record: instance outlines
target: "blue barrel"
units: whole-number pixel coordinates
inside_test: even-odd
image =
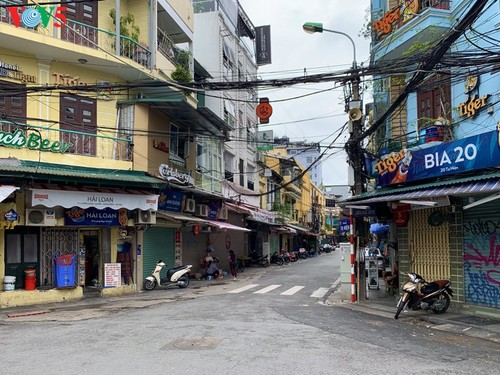
[[[425,140],[426,143],[442,140],[440,139],[440,135],[439,128],[436,126],[431,126],[426,129]]]

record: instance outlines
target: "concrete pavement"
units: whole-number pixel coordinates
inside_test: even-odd
[[[399,317],[399,321],[407,323],[418,324],[424,324],[429,328],[487,340],[500,344],[500,320],[496,317],[476,314],[470,311],[466,308],[450,308],[446,313],[438,315],[432,312],[424,311],[403,311]],[[336,287],[332,288],[332,292],[325,298],[325,305],[340,307],[369,314],[375,315],[394,320],[394,316],[396,311],[396,305],[399,299],[399,295],[388,295],[383,284],[379,290],[367,290],[367,294],[368,300],[354,303],[341,300],[340,288]]]
[[[33,306],[2,309],[0,313],[0,324],[40,321],[67,321],[91,319],[114,314],[120,310],[146,308],[155,305],[196,298],[201,295],[220,294],[236,284],[244,284],[257,280],[265,274],[274,270],[277,266],[271,266],[267,268],[252,267],[239,274],[236,281],[229,277],[218,280],[192,280],[188,289],[179,289],[175,287],[166,288],[159,288],[150,292],[145,291],[118,297],[100,298],[86,298],[76,301]],[[403,312],[399,319],[402,323],[423,324],[430,328],[483,339],[500,344],[500,318],[473,314],[465,308],[457,309],[450,308],[447,313],[440,315],[424,311],[411,311]],[[340,287],[340,280],[337,280],[321,302],[324,306],[333,306],[357,311],[382,317],[393,320],[398,296],[387,295],[383,286],[378,290],[367,290],[367,300],[357,303],[341,300]]]

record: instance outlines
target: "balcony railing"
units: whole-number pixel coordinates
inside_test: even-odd
[[[38,34],[42,34],[72,43],[77,45],[95,49],[99,49],[112,54],[116,53],[115,45],[116,41],[116,35],[115,33],[72,20],[67,20],[66,23],[62,23],[60,28],[48,27],[46,28],[39,26],[32,28],[25,27],[22,23],[16,25],[9,12],[5,10],[7,8],[0,8],[0,22],[15,26]],[[120,56],[128,58],[147,68],[151,68],[151,53],[148,48],[133,40],[125,36],[120,36]]]
[[[27,138],[31,133],[35,133],[40,137],[38,142],[31,141],[31,146],[39,151],[42,148],[36,147],[38,143],[43,144],[42,140],[46,140],[47,145],[49,140],[53,146],[57,142],[62,142],[71,143],[71,146],[66,150],[64,154],[90,156],[102,159],[118,160],[123,161],[132,161],[131,144],[131,140],[125,138],[121,138],[95,134],[91,134],[72,130],[56,129],[45,127],[23,124],[0,120],[1,133],[7,134],[15,132],[20,129]],[[44,148],[49,148],[45,144]],[[13,145],[13,147],[20,148],[17,146]],[[47,149],[49,153],[51,150]]]

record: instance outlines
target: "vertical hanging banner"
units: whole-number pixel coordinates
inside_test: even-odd
[[[257,65],[262,65],[271,64],[271,42],[270,29],[270,25],[265,26],[260,26],[255,28],[256,36],[256,61]]]

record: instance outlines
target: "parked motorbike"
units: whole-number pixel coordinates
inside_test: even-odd
[[[286,253],[289,258],[291,262],[296,262],[298,259],[298,257],[296,253],[294,252],[288,252]]]
[[[190,281],[189,272],[191,272],[192,265],[187,265],[175,267],[167,270],[166,276],[160,278],[160,272],[166,265],[162,260],[158,260],[154,270],[151,275],[147,277],[144,281],[144,288],[147,290],[152,290],[156,288],[156,286],[167,286],[174,285],[180,288],[186,288],[189,284]]]
[[[302,259],[306,259],[308,256],[308,251],[304,248],[299,248],[298,255],[298,257]]]
[[[450,305],[450,296],[453,296],[453,292],[451,288],[451,281],[445,279],[428,282],[421,276],[415,273],[406,273],[411,280],[403,285],[403,293],[397,305],[397,310],[394,318],[397,319],[402,311],[407,307],[411,308],[413,310],[423,309],[424,310],[432,310],[434,313],[439,314],[445,313]]]
[[[270,258],[271,263],[274,263],[278,265],[278,266],[282,266],[284,264],[284,260],[282,256],[277,253],[279,252],[275,251],[271,256],[271,260]]]
[[[270,263],[269,264],[269,259],[268,255],[257,255],[256,251],[251,253],[249,253],[250,261],[251,264],[255,264],[260,266],[263,267],[268,267]]]
[[[291,262],[291,259],[289,253],[284,251],[285,250],[281,250],[280,253],[280,254],[283,259],[285,264],[287,264]]]

